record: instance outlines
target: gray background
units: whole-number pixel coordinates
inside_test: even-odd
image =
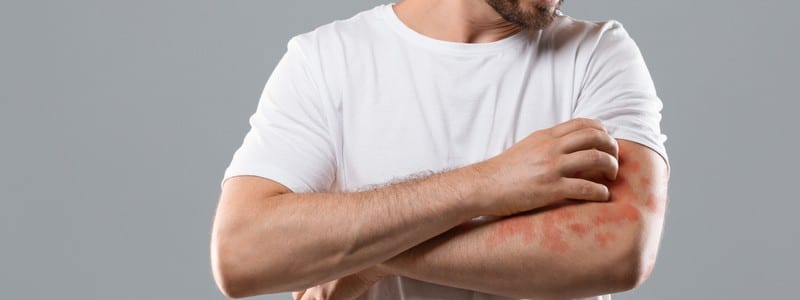
[[[1,0],[0,13],[0,299],[150,299],[155,298],[220,299],[210,273],[208,248],[210,224],[217,200],[221,175],[248,128],[247,117],[254,111],[261,89],[291,36],[386,2],[376,1],[57,1]],[[727,298],[736,299],[791,297],[798,282],[799,225],[793,216],[798,209],[798,135],[796,131],[798,49],[796,12],[800,7],[796,1],[570,1],[564,7],[565,13],[584,20],[619,19],[641,47],[665,104],[663,126],[672,163],[671,200],[659,261],[652,277],[640,289],[619,295],[615,299]]]

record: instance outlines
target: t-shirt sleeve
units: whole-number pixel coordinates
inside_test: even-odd
[[[263,89],[255,113],[249,117],[250,128],[225,171],[221,183],[221,187],[228,178],[240,175],[253,175],[273,180],[285,186],[296,193],[325,191],[330,188],[335,176],[335,159],[326,111],[321,94],[313,79],[308,63],[296,38],[291,38],[287,44],[287,50],[269,77]]]
[[[669,163],[664,143],[668,137],[660,129],[662,102],[657,95],[651,76],[638,47],[620,23],[616,21],[609,21],[601,28],[599,38],[593,42],[594,48],[588,60],[581,88],[576,101],[573,117],[591,118],[602,122],[612,137],[633,141],[648,147],[662,156]]]

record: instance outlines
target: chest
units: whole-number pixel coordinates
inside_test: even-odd
[[[556,82],[544,66],[534,70],[535,62],[518,58],[496,57],[490,60],[442,64],[425,58],[415,61],[401,59],[354,69],[342,91],[338,109],[340,116],[337,135],[340,185],[346,189],[354,189],[391,182],[411,175],[458,167],[481,161],[500,153],[535,130],[549,127],[569,119],[572,112],[572,90]]]

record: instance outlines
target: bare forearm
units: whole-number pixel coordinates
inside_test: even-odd
[[[260,201],[251,201],[247,209],[237,208],[238,215],[227,219],[236,221],[216,229],[215,236],[221,239],[218,257],[227,257],[230,272],[240,278],[236,284],[246,286],[249,294],[296,290],[350,274],[388,259],[469,219],[475,214],[469,204],[476,187],[477,174],[470,166],[455,170],[362,192],[342,193],[320,193],[284,194]],[[222,206],[219,213],[226,213]]]
[[[229,295],[247,295],[301,289],[344,276],[381,263],[478,215],[504,216],[529,211],[568,199],[605,202],[609,200],[609,189],[602,184],[587,179],[570,177],[580,171],[589,171],[605,178],[615,178],[617,171],[617,144],[607,133],[599,122],[586,119],[574,119],[550,128],[534,132],[499,155],[477,164],[421,179],[363,192],[328,194],[284,194],[280,196],[269,196],[289,192],[285,187],[278,189],[275,183],[242,183],[224,187],[212,234],[212,263],[215,279],[223,292]]]
[[[386,272],[434,283],[516,298],[577,298],[614,292],[630,288],[637,266],[631,263],[637,254],[633,240],[641,229],[640,215],[637,211],[619,208],[610,203],[587,203],[562,207],[454,229],[405,252],[381,265]],[[609,207],[608,211],[618,210],[605,218],[586,212],[597,211],[604,206]],[[598,225],[592,225],[597,221],[606,223]]]
[[[620,172],[616,181],[607,183],[611,192],[611,201],[607,203],[572,202],[568,205],[553,206],[493,222],[484,222],[468,229],[455,229],[415,247],[379,266],[387,272],[445,285],[519,298],[575,298],[608,293],[632,288],[647,277],[654,264],[664,219],[668,175],[665,164],[654,152],[626,141],[620,141]]]

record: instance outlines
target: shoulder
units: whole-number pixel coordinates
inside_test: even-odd
[[[632,41],[628,33],[621,22],[613,19],[609,20],[595,21],[582,20],[571,17],[567,15],[559,15],[551,25],[542,30],[540,37],[540,47],[551,48],[560,52],[566,52],[591,53],[602,47],[606,44],[627,43]]]
[[[621,22],[613,19],[598,21],[593,21],[577,19],[567,15],[561,15],[556,18],[552,24],[543,30],[542,34],[542,38],[550,39],[565,42],[570,41],[580,43],[595,42],[609,36],[623,36],[627,37],[628,33]]]
[[[359,12],[349,18],[336,20],[317,27],[310,31],[293,36],[288,43],[291,48],[293,44],[306,52],[317,54],[336,54],[337,51],[342,51],[346,48],[357,47],[359,44],[367,42],[380,33],[378,29],[383,21],[381,11],[384,5],[379,5],[372,8],[365,10]]]
[[[571,63],[582,69],[591,65],[613,65],[619,63],[628,64],[642,59],[640,50],[621,22],[616,20],[591,21],[576,19],[566,15],[561,15],[549,26],[542,30],[538,46],[540,52],[549,53],[558,58],[560,63]]]

